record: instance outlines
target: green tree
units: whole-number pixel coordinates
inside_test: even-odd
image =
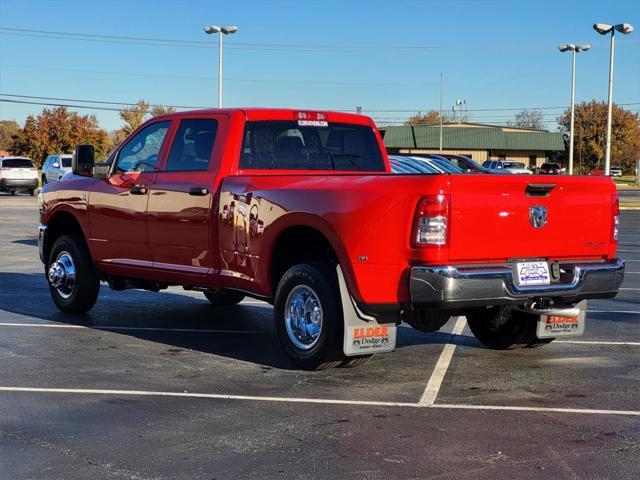
[[[606,144],[607,104],[604,102],[590,101],[575,106],[575,142],[574,147],[575,157],[574,161],[576,165],[582,164],[582,173],[597,167],[603,169]],[[614,104],[612,110],[611,159],[611,166],[620,166],[626,174],[634,171],[636,159],[640,158],[640,116],[635,113],[625,110]],[[568,108],[562,116],[558,118],[561,132],[568,133],[570,125],[570,111]]]
[[[120,111],[120,117],[125,123],[121,130],[125,137],[129,135],[141,125],[145,120],[145,118],[149,112],[150,104],[141,99],[137,104],[130,107],[125,108]]]
[[[0,120],[0,150],[11,151],[13,143],[13,138],[20,130],[20,126],[16,121],[12,120]]]
[[[158,105],[151,106],[149,103],[143,100],[139,100],[136,104],[125,108],[120,111],[120,117],[125,123],[122,128],[112,133],[110,137],[114,146],[119,144],[148,119],[148,118],[168,113],[174,112],[175,108],[170,106]]]
[[[34,160],[40,166],[48,154],[59,153],[72,153],[76,145],[86,143],[94,145],[98,158],[104,157],[108,151],[109,141],[107,132],[99,128],[96,117],[92,115],[86,115],[82,116],[75,112],[69,112],[67,107],[58,107],[51,109],[45,108],[36,118],[32,114],[25,120],[25,125],[13,138],[12,153],[28,156]]]

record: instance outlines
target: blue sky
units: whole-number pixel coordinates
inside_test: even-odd
[[[414,111],[438,109],[440,71],[445,79],[445,109],[450,109],[456,99],[466,99],[472,121],[507,121],[515,112],[507,110],[473,111],[480,109],[555,107],[568,104],[570,91],[570,54],[558,52],[557,45],[568,42],[592,44],[591,51],[578,55],[577,100],[606,100],[609,50],[609,39],[596,34],[591,27],[594,22],[630,22],[637,28],[630,36],[617,35],[614,100],[637,112],[640,108],[640,8],[637,1],[544,1],[452,0],[446,1],[310,0],[150,1],[0,0],[0,92],[6,94],[127,102],[143,99],[155,103],[194,106],[214,106],[217,98],[217,39],[202,32],[204,24],[238,25],[239,33],[225,38],[224,85],[224,106],[274,106],[326,109],[354,109],[357,105],[380,122],[400,122]],[[101,35],[201,41],[212,45],[169,46],[124,40],[90,41],[6,29],[19,29]],[[42,105],[0,103],[0,118],[23,122],[27,114],[41,112]],[[112,130],[122,125],[117,112],[81,109],[82,113],[95,113],[103,127]],[[555,129],[554,119],[562,110],[545,110],[548,128]]]

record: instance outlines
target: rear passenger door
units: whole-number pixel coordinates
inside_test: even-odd
[[[217,186],[216,180],[221,150],[220,142],[216,142],[225,119],[224,115],[183,116],[175,120],[174,133],[169,152],[165,163],[157,174],[150,190],[147,214],[147,228],[154,268],[177,274],[179,278],[205,275],[217,262],[217,238],[216,223],[212,221],[211,211]]]

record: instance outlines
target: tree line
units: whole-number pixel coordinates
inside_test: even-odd
[[[40,167],[48,155],[56,153],[72,153],[78,144],[91,144],[95,146],[97,158],[106,158],[111,151],[125,138],[150,117],[174,111],[172,107],[166,107],[159,105],[152,105],[141,99],[137,104],[122,109],[119,114],[124,123],[120,129],[109,132],[101,128],[95,115],[81,115],[76,112],[72,112],[66,107],[45,108],[39,115],[29,115],[26,119],[23,127],[13,120],[0,120],[0,150],[8,151],[14,155],[22,155],[31,158]]]
[[[89,143],[95,146],[98,158],[105,158],[126,137],[150,117],[170,112],[175,110],[141,100],[137,104],[122,109],[119,113],[124,125],[119,129],[109,132],[101,128],[95,115],[83,115],[69,111],[67,107],[46,108],[38,115],[29,115],[22,128],[17,122],[9,120],[0,121],[0,150],[5,150],[15,155],[29,156],[40,166],[49,153],[72,153],[76,144]],[[574,164],[584,173],[594,168],[602,168],[605,152],[607,106],[605,102],[590,101],[577,104],[575,110],[575,129]],[[611,157],[613,165],[622,167],[625,173],[633,173],[636,161],[640,158],[640,115],[613,104]],[[543,113],[539,110],[524,110],[516,114],[513,122],[507,122],[508,126],[536,129],[542,129]],[[434,110],[423,114],[414,115],[406,121],[406,125],[437,125],[440,121],[440,114]],[[570,112],[568,108],[557,120],[567,144],[570,120]],[[565,151],[557,154],[554,160],[567,162],[568,146]],[[445,116],[443,122],[451,120]]]

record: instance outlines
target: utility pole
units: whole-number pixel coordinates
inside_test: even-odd
[[[443,91],[444,93],[443,75],[441,71],[440,80],[440,106],[439,117],[440,121],[439,136],[439,152],[442,153],[443,151]]]

